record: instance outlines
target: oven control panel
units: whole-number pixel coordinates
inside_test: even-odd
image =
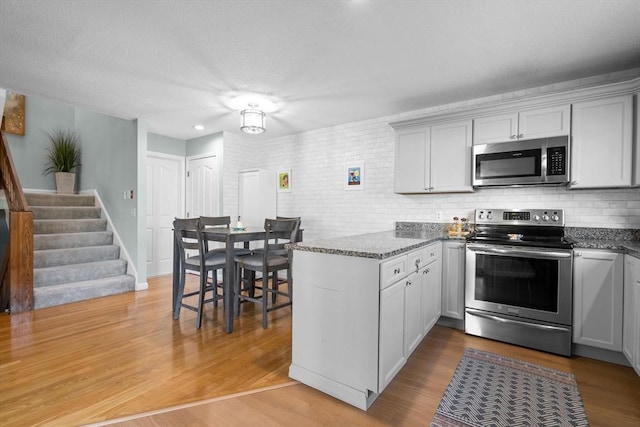
[[[480,224],[524,225],[554,226],[564,226],[564,213],[562,209],[475,209],[475,223]]]

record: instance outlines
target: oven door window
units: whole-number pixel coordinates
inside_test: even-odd
[[[556,313],[558,310],[558,261],[546,259],[526,258],[497,255],[478,254],[476,258],[475,285],[475,300],[539,310]]]

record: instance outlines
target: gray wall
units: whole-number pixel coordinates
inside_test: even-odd
[[[148,133],[147,138],[148,146],[148,150],[151,151],[160,153],[186,157],[187,149],[187,141],[180,139],[165,136],[152,133]]]
[[[134,194],[138,194],[138,158],[137,149],[138,143],[137,122],[117,118],[77,107],[73,107],[53,100],[35,96],[26,96],[26,105],[25,136],[7,134],[7,139],[22,186],[27,190],[55,190],[55,181],[53,175],[44,176],[43,172],[49,143],[47,133],[59,128],[66,130],[75,130],[79,136],[81,148],[81,166],[77,172],[76,191],[96,189],[139,273],[141,264],[146,265],[146,258],[138,262],[137,213],[132,210],[137,207],[136,200],[125,200],[121,194],[125,191],[134,190]],[[140,276],[139,281],[147,280]]]

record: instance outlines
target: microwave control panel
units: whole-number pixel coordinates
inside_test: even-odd
[[[566,175],[566,147],[547,147],[547,176],[558,175]]]

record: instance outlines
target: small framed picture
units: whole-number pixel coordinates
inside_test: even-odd
[[[350,162],[345,165],[345,169],[343,178],[344,182],[344,190],[364,190],[365,176],[364,161],[360,162]]]
[[[291,169],[283,170],[278,171],[278,192],[291,192],[291,187],[292,183],[291,178]]]

